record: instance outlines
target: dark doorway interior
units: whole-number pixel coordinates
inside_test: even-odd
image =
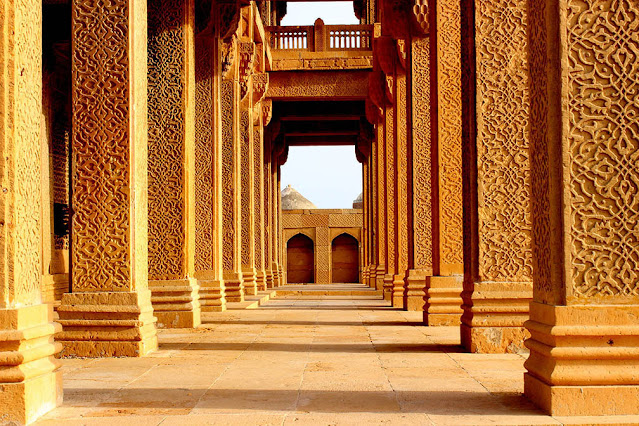
[[[341,234],[332,241],[332,281],[336,283],[355,283],[359,282],[359,253],[358,241],[352,236],[345,234]]]
[[[308,237],[302,234],[298,234],[289,240],[287,246],[287,271],[288,283],[314,283],[314,248],[313,241]]]

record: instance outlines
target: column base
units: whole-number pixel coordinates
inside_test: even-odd
[[[274,282],[273,273],[271,269],[267,269],[265,273],[266,286],[268,290],[274,288]]]
[[[461,293],[463,289],[463,276],[428,276],[425,281],[426,285],[425,290],[425,303],[424,320],[427,326],[457,326],[461,323],[462,307],[461,309],[462,302]]]
[[[404,275],[394,275],[392,283],[392,306],[406,310],[405,301],[405,297],[404,290],[405,284]]]
[[[427,271],[418,269],[412,269],[408,271],[406,281],[405,304],[407,311],[425,311],[425,299],[426,293],[425,289],[427,276],[432,275],[432,273],[427,273]]]
[[[529,315],[529,304],[532,297],[532,283],[504,282],[478,282],[464,286],[468,289],[462,292],[463,306],[461,337],[462,346],[468,351],[474,353],[527,353],[524,342],[530,335],[523,326]]]
[[[383,278],[383,296],[384,300],[392,301],[393,293],[393,275],[391,274],[385,274]]]
[[[235,271],[229,272],[223,272],[223,277],[225,284],[225,292],[226,302],[244,302],[244,286],[242,277],[242,273],[234,272]]]
[[[583,416],[638,415],[639,410],[639,354],[636,349],[639,345],[639,305],[585,305],[555,306],[532,302],[530,306],[530,320],[524,324],[532,336],[525,342],[531,353],[525,364],[524,394],[546,412],[555,416]]]
[[[244,285],[244,292],[246,296],[252,296],[257,295],[258,289],[256,278],[256,269],[252,267],[242,267],[242,277]]]
[[[283,286],[287,284],[287,275],[283,268],[280,267],[279,272],[279,286]]]
[[[61,344],[54,342],[53,335],[61,329],[59,324],[52,322],[52,305],[40,304],[16,309],[0,309],[0,370],[0,411],[3,424],[25,424],[33,422],[49,411],[62,404],[63,391],[60,364],[54,357],[61,349]]]
[[[257,270],[256,276],[256,280],[257,286],[258,291],[266,291],[267,289],[266,278],[266,274],[264,270]]]
[[[203,279],[198,280],[200,287],[199,293],[200,299],[200,308],[201,312],[221,312],[226,310],[225,284],[223,280]]]
[[[157,318],[156,326],[159,328],[195,328],[201,324],[201,314],[199,296],[199,288],[198,281],[194,278],[176,280],[149,280],[149,288],[151,292],[151,300],[155,317]]]
[[[371,264],[369,267],[369,279],[368,286],[372,288],[376,288],[376,282],[377,266]]]
[[[360,271],[361,281],[362,279],[362,284],[369,286],[369,268],[367,267],[363,267]]]
[[[385,265],[377,265],[375,277],[375,286],[376,290],[381,291],[383,292],[384,288],[384,287]]]
[[[151,293],[148,289],[135,292],[111,292],[67,293],[63,295],[61,306],[57,310],[59,317],[58,321],[64,329],[55,336],[62,345],[61,357],[142,357],[158,348],[154,314],[151,302]]]
[[[278,264],[274,262],[272,265],[273,281],[273,288],[276,288],[281,286],[281,284],[279,272],[279,268]]]

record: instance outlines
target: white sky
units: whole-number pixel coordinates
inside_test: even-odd
[[[339,146],[335,147],[290,147],[288,161],[282,168],[282,189],[290,184],[319,208],[352,208],[352,202],[362,191],[362,174],[361,165],[356,160],[354,146]],[[359,23],[353,12],[353,3],[348,1],[336,2],[287,2],[287,14],[283,19],[280,25],[312,25],[318,17],[322,18],[327,25],[346,24],[355,24]]]

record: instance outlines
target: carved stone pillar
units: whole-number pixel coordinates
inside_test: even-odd
[[[396,151],[396,111],[394,103],[389,103],[385,109],[385,145],[384,149],[385,157],[384,161],[385,167],[385,187],[386,251],[386,273],[384,276],[384,295],[385,299],[391,300],[394,307],[403,305],[403,283],[396,291],[394,280],[395,275],[397,274],[396,253],[397,225],[396,218],[396,188],[395,184],[396,178],[395,161]],[[395,95],[395,76],[392,74],[386,76],[388,86],[394,98]]]
[[[0,217],[0,239],[2,243],[0,293],[0,384],[0,408],[3,423],[14,424],[30,423],[62,403],[62,377],[59,362],[53,358],[60,350],[60,345],[53,340],[53,336],[61,327],[52,321],[52,310],[50,305],[42,303],[42,263],[41,259],[42,241],[41,196],[42,180],[41,157],[42,69],[42,4],[38,1],[18,2],[3,2],[0,7],[3,24],[0,34],[1,51],[0,58],[0,143],[1,148],[0,167],[2,213]]]
[[[285,257],[284,252],[285,248],[283,240],[282,206],[281,197],[281,167],[278,165],[277,172],[277,210],[276,214],[277,218],[277,238],[278,240],[277,245],[278,249],[279,281],[279,286],[286,285],[287,281],[286,273],[284,265],[284,261]]]
[[[254,171],[254,204],[255,252],[256,280],[258,291],[266,291],[265,253],[264,236],[264,184],[263,161],[264,157],[263,148],[263,130],[261,122],[253,127],[253,141],[254,159],[253,163]],[[261,113],[259,113],[257,120],[261,120]]]
[[[371,142],[371,154],[369,157],[369,172],[368,176],[369,186],[369,208],[371,213],[369,217],[370,252],[369,255],[369,286],[373,288],[377,289],[377,251],[378,245],[377,222],[378,218],[377,205],[377,156],[377,132],[376,130],[374,136]],[[373,121],[377,121],[377,109],[374,110],[375,117]]]
[[[396,69],[396,93],[395,98],[396,114],[396,147],[395,164],[396,178],[395,182],[396,188],[395,194],[396,202],[396,265],[397,273],[393,278],[393,305],[407,310],[406,277],[408,272],[409,236],[410,211],[408,204],[408,132],[407,79],[405,68],[407,64],[407,43],[403,40],[398,40],[397,45],[399,60]]]
[[[265,273],[267,290],[274,287],[273,262],[273,234],[272,225],[273,221],[272,214],[272,198],[273,200],[272,189],[273,189],[271,168],[272,164],[272,134],[269,132],[264,142],[264,182],[265,194],[264,201],[265,223],[265,264],[266,268]]]
[[[411,89],[410,98],[412,114],[411,138],[409,145],[411,162],[409,166],[411,179],[410,183],[411,195],[408,202],[412,209],[411,216],[411,225],[412,256],[409,260],[410,265],[406,281],[407,311],[424,311],[425,307],[426,285],[426,278],[432,276],[433,268],[432,260],[433,256],[432,230],[433,226],[432,205],[431,114],[430,41],[428,37],[412,38],[410,49],[410,59]]]
[[[148,288],[147,199],[147,27],[146,0],[117,0],[108,4],[79,2],[72,3],[72,70],[73,127],[72,146],[73,155],[72,282],[73,293],[64,294],[58,312],[63,329],[55,338],[63,344],[63,356],[99,357],[104,356],[144,356],[158,347],[150,292]],[[96,28],[102,28],[103,37],[96,37]]]
[[[240,143],[239,148],[241,152],[241,164],[240,168],[241,188],[240,197],[241,195],[240,208],[242,233],[241,248],[241,253],[242,273],[244,284],[244,290],[246,295],[257,295],[257,287],[255,261],[255,220],[254,216],[255,212],[254,199],[254,160],[253,139],[252,108],[246,109],[243,108],[240,114]]]
[[[474,25],[465,19],[464,24],[470,41],[474,38],[475,52],[469,51],[466,69],[475,69],[475,81],[465,97],[471,100],[474,91],[476,125],[472,132],[465,132],[466,204],[465,212],[467,225],[463,309],[461,332],[463,347],[472,352],[494,353],[523,351],[523,340],[528,336],[522,324],[528,319],[528,308],[532,295],[532,257],[530,243],[531,224],[530,209],[529,117],[527,14],[528,5],[526,0],[506,2],[484,1],[471,5],[465,5],[465,13],[474,15]],[[464,120],[467,126],[472,126],[474,118]],[[507,43],[495,35],[504,35]]]
[[[242,229],[240,225],[240,168],[238,126],[239,104],[238,100],[239,92],[239,86],[236,80],[223,80],[221,84],[222,149],[222,221],[223,239],[222,252],[223,276],[225,284],[226,302],[242,302],[244,298],[244,287],[241,268],[240,248]]]
[[[226,307],[225,286],[222,277],[222,251],[221,247],[222,209],[222,192],[221,179],[222,161],[220,101],[220,84],[219,47],[213,35],[205,32],[198,35],[195,42],[196,97],[195,110],[196,145],[195,152],[195,275],[200,286],[199,294],[202,312],[224,311]]]
[[[271,166],[271,185],[272,203],[271,207],[272,229],[272,236],[271,238],[273,246],[272,251],[273,256],[272,261],[273,285],[274,288],[281,286],[280,276],[279,253],[279,227],[278,223],[280,191],[278,179],[278,159],[273,155]]]
[[[587,4],[572,0],[540,0],[532,2],[529,14],[531,127],[530,139],[532,202],[533,301],[530,306],[530,320],[525,324],[532,337],[525,344],[530,350],[524,382],[526,396],[552,415],[566,416],[639,415],[639,358],[637,354],[639,343],[639,256],[638,226],[639,222],[639,144],[636,88],[639,84],[639,49],[636,40],[639,5],[635,2],[608,2],[598,0]]]
[[[183,328],[197,327],[201,323],[198,281],[194,278],[195,230],[194,176],[195,172],[195,123],[194,106],[195,102],[194,47],[193,29],[194,25],[194,0],[153,0],[148,2],[148,180],[149,187],[148,236],[149,286],[158,327]]]
[[[387,248],[386,239],[386,202],[385,189],[386,159],[385,150],[386,120],[382,118],[376,127],[376,176],[377,216],[377,259],[376,282],[376,289],[383,291],[385,301],[391,299],[391,286],[385,287],[386,259],[386,252]]]
[[[462,118],[461,103],[461,14],[459,0],[442,0],[431,6],[430,10],[435,12],[435,27],[430,32],[431,46],[436,46],[435,55],[431,55],[431,87],[434,87],[435,98],[431,100],[431,107],[437,111],[431,115],[432,146],[434,151],[433,182],[433,275],[426,278],[426,302],[424,320],[429,326],[460,324],[461,310],[461,297],[463,273],[463,233],[462,158],[461,135]]]
[[[367,157],[365,161],[362,165],[362,178],[363,186],[362,190],[363,202],[363,220],[362,239],[363,253],[362,260],[360,264],[360,268],[361,282],[367,285],[370,285],[370,268],[369,261],[370,243],[369,226],[368,222],[370,213],[368,209],[369,208],[368,193],[369,185],[368,181],[369,167],[369,162]]]

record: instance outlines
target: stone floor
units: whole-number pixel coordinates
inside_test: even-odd
[[[420,325],[421,314],[392,309],[377,294],[366,296],[281,296],[256,309],[207,314],[203,326],[195,330],[160,330],[160,350],[148,357],[137,359],[69,359],[63,361],[64,385],[64,405],[45,416],[38,424],[164,425],[235,424],[251,425],[422,424],[448,425],[477,424],[639,424],[639,417],[583,418],[553,418],[542,414],[522,396],[523,357],[516,355],[482,355],[461,353],[457,327],[430,328]]]

